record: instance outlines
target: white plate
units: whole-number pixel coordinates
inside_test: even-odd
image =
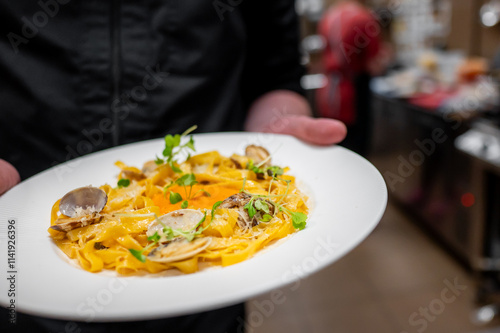
[[[245,146],[251,143],[265,146],[273,155],[273,164],[289,166],[313,199],[313,208],[305,228],[283,243],[244,262],[224,268],[207,270],[189,275],[158,277],[139,276],[119,277],[104,273],[93,274],[68,264],[46,232],[50,222],[50,211],[54,202],[68,191],[86,185],[116,184],[117,167],[113,163],[118,160],[140,167],[146,161],[152,159],[163,150],[163,140],[153,140],[114,148],[79,158],[43,172],[21,183],[0,198],[0,264],[2,275],[0,279],[0,305],[7,307],[14,298],[16,311],[52,318],[82,321],[120,321],[149,319],[186,314],[233,304],[305,277],[332,263],[350,251],[372,231],[382,216],[387,202],[387,190],[382,176],[369,162],[349,150],[339,147],[320,147],[308,145],[288,136],[251,133],[218,133],[194,135],[197,152],[216,150],[227,156],[233,153],[243,154]],[[7,228],[9,219],[15,219],[15,297],[9,297],[8,265]]]

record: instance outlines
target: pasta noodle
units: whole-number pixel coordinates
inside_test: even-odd
[[[56,244],[68,257],[77,261],[82,268],[90,272],[99,272],[103,270],[114,270],[120,274],[131,274],[143,271],[154,273],[175,269],[187,274],[198,271],[200,262],[210,266],[228,266],[244,261],[270,244],[291,234],[304,227],[308,208],[306,204],[308,198],[297,188],[294,177],[288,174],[289,169],[270,166],[269,159],[257,164],[255,160],[247,156],[234,154],[228,158],[215,151],[193,155],[182,163],[173,162],[158,164],[147,162],[142,170],[119,161],[115,163],[120,170],[118,186],[103,185],[99,187],[107,196],[107,201],[102,211],[77,217],[78,223],[67,230],[61,227],[68,221],[75,219],[60,213],[60,200],[54,203],[51,214],[51,226],[48,231]],[[198,211],[203,217],[196,226],[188,231],[167,227],[163,223],[163,215],[175,212],[188,212],[192,210]],[[164,259],[167,251],[174,252],[168,261],[155,261],[153,256],[159,254]],[[188,248],[194,248],[192,255],[179,256],[174,246],[178,246],[182,253],[188,253]],[[155,224],[159,226],[160,234],[156,233],[152,236],[148,230]],[[246,206],[236,207],[232,198],[242,201]]]

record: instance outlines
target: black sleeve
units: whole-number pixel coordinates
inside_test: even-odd
[[[242,8],[247,30],[247,41],[246,58],[242,85],[244,102],[247,107],[260,96],[270,91],[283,89],[294,91],[300,94],[305,95],[300,85],[300,79],[305,72],[304,68],[300,63],[301,55],[299,49],[299,23],[294,4],[294,0],[243,0]]]

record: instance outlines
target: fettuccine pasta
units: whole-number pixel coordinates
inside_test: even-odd
[[[50,234],[57,245],[68,257],[77,261],[82,268],[90,272],[113,270],[120,274],[131,274],[143,271],[154,273],[175,269],[187,274],[198,271],[200,262],[210,266],[228,266],[244,261],[270,244],[291,234],[304,227],[308,208],[306,204],[308,198],[296,187],[295,178],[287,174],[288,169],[270,165],[270,157],[260,159],[242,155],[223,156],[216,151],[193,155],[180,164],[172,158],[168,160],[167,156],[164,160],[147,162],[141,170],[119,161],[115,165],[120,169],[118,186],[104,185],[99,187],[108,198],[104,207],[100,212],[82,212],[74,218],[61,213],[59,200],[52,206]],[[196,215],[196,225],[188,230],[172,226],[165,215],[182,217],[187,213]]]

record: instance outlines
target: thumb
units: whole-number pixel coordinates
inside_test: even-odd
[[[17,170],[11,164],[4,160],[0,158],[0,195],[1,195],[20,182],[20,176]]]
[[[301,116],[288,116],[281,119],[281,126],[276,126],[273,131],[274,133],[283,134],[288,134],[309,143],[319,145],[329,145],[339,143],[346,137],[347,131],[346,126],[340,121],[327,118],[314,118],[307,116],[299,115]]]

